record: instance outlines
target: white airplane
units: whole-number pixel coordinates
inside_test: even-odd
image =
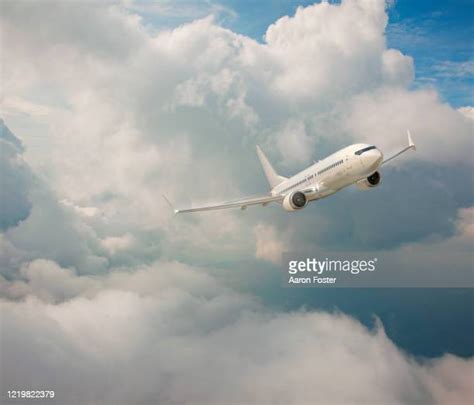
[[[354,144],[340,150],[289,178],[278,175],[258,145],[257,153],[267,179],[271,187],[270,193],[264,196],[249,198],[213,205],[183,209],[175,209],[167,198],[163,196],[168,203],[174,210],[175,214],[182,213],[223,209],[239,207],[243,210],[252,205],[260,205],[265,206],[272,202],[279,202],[286,211],[296,211],[305,207],[309,201],[313,201],[327,197],[354,183],[359,189],[366,190],[377,186],[381,183],[380,167],[410,149],[417,150],[415,145],[408,130],[408,146],[398,152],[387,159],[383,160],[383,153],[373,145],[365,144]]]

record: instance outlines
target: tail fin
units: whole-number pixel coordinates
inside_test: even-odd
[[[263,168],[266,177],[271,187],[273,188],[287,179],[287,178],[278,175],[258,145],[256,147],[258,157]]]

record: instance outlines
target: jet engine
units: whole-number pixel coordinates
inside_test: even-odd
[[[305,207],[307,203],[307,199],[304,193],[300,191],[295,191],[285,196],[285,197],[282,204],[284,209],[288,211],[295,211],[301,209]]]
[[[361,180],[356,183],[358,189],[362,190],[366,190],[375,187],[379,185],[381,181],[381,176],[379,172],[376,172],[371,175],[365,179]]]

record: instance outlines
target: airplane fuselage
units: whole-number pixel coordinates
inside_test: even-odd
[[[315,193],[307,192],[307,197],[308,201],[324,198],[334,193],[343,188],[366,178],[376,172],[383,160],[383,156],[382,152],[372,145],[366,144],[354,144],[340,150],[321,160],[304,170],[298,173],[272,189],[272,195],[286,195],[296,191],[314,189]]]

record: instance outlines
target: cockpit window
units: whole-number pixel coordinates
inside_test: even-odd
[[[368,146],[370,147],[366,147],[355,152],[355,155],[360,155],[367,151],[374,149],[376,149],[376,147],[374,146]]]

